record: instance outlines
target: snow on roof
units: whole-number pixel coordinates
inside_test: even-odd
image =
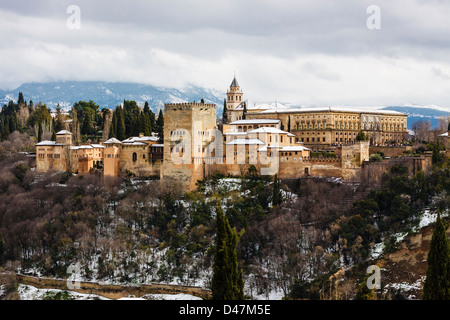
[[[242,131],[228,130],[230,131],[228,131],[222,134],[227,135],[237,135],[235,136],[242,135],[246,135],[249,133]]]
[[[106,148],[106,146],[99,144],[92,144],[90,145],[94,148]]]
[[[90,145],[82,145],[78,146],[72,146],[69,148],[73,150],[86,149],[92,149],[94,148]]]
[[[312,107],[310,108],[287,108],[278,110],[276,109],[269,109],[259,112],[258,114],[282,113],[286,113],[321,112],[352,112],[366,114],[381,114],[402,115],[407,116],[406,114],[396,111],[391,110],[373,109],[365,109],[349,107]]]
[[[141,137],[130,137],[122,141],[124,143],[135,142],[152,141],[158,141],[158,137],[152,136],[143,136]]]
[[[264,146],[258,149],[258,151],[264,152],[268,150],[269,149],[278,149],[282,148],[278,145],[273,145],[269,146]]]
[[[106,146],[99,144],[91,144],[89,145],[72,146],[70,147],[72,150],[87,149],[102,148],[106,148]]]
[[[246,109],[249,110],[284,110],[289,108],[278,102],[268,103],[267,102],[259,103],[249,100],[245,100],[244,102],[237,106],[234,110],[244,110],[244,104],[246,105]]]
[[[299,151],[310,150],[309,148],[302,146],[283,146],[281,149],[281,151]]]
[[[446,132],[444,133],[438,136],[446,137],[444,136],[447,136],[448,138],[449,134],[450,133]]]
[[[57,131],[56,135],[64,135],[68,134],[72,135],[72,133],[66,130],[62,130],[58,132]]]
[[[164,147],[164,144],[153,144],[151,145],[149,146],[151,147]]]
[[[250,133],[265,133],[282,134],[289,134],[291,133],[272,127],[261,127],[256,129],[248,131]]]
[[[237,138],[239,139],[235,139],[225,144],[228,145],[250,145],[254,144],[258,145],[262,145],[264,144],[261,140],[257,139],[249,139]]]
[[[310,150],[310,149],[303,146],[286,146],[273,145],[269,146],[265,146],[258,149],[258,151],[264,152],[268,150],[269,149],[279,149],[279,151],[301,151]]]
[[[114,138],[111,138],[107,140],[104,142],[102,143],[107,144],[119,144],[123,143],[119,140],[113,137]]]
[[[129,140],[129,142],[125,142],[125,140],[121,143],[124,145],[130,145],[143,146],[147,146],[147,144],[143,142],[134,141],[130,142]]]
[[[281,120],[277,119],[246,119],[244,120],[237,120],[230,123],[228,124],[231,125],[236,125],[255,124],[276,124],[280,123]]]
[[[42,141],[36,144],[36,146],[63,146],[66,144],[55,143],[57,142],[53,141],[45,140],[46,141]]]

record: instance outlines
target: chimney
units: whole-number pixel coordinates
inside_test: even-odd
[[[143,133],[139,133],[139,138],[141,138],[145,135]]]

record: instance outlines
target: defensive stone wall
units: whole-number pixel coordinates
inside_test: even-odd
[[[367,182],[379,184],[380,183],[384,173],[388,173],[390,169],[395,165],[400,165],[408,167],[409,176],[413,176],[420,171],[429,172],[432,168],[432,154],[426,154],[419,157],[404,157],[398,158],[384,159],[380,161],[368,162],[364,162],[361,173],[361,179]]]
[[[382,152],[383,153],[385,157],[389,157],[402,156],[404,152],[408,152],[412,151],[413,148],[410,146],[370,146],[369,149],[369,154],[373,154],[378,152]]]
[[[111,299],[118,299],[123,297],[127,297],[131,295],[138,297],[148,294],[180,294],[180,293],[193,295],[205,299],[211,299],[211,291],[200,287],[183,285],[176,285],[156,283],[132,286],[128,286],[112,284],[101,284],[97,282],[79,281],[79,287],[81,288],[68,288],[66,279],[43,278],[17,274],[17,278],[19,283],[36,287],[42,289],[50,289],[68,290],[81,293],[96,294]],[[75,283],[68,281],[74,287]]]

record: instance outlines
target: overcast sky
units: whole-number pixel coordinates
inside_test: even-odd
[[[396,1],[334,0],[190,0],[128,1],[0,0],[0,89],[13,89],[27,81],[82,80],[127,81],[179,88],[189,83],[226,92],[235,74],[244,92],[244,97],[258,101],[280,101],[307,106],[340,105],[396,105],[409,103],[450,107],[450,0],[400,0]],[[67,8],[74,3],[80,10],[79,21]],[[379,21],[373,11],[367,12],[369,5],[377,5],[380,10]],[[380,22],[379,29],[368,29],[367,20],[373,23]],[[78,30],[67,26],[73,26],[80,24]]]

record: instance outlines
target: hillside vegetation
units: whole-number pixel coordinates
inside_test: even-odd
[[[128,284],[159,282],[198,285],[207,288],[211,286],[216,207],[220,205],[231,224],[242,234],[237,247],[239,262],[244,271],[245,293],[248,298],[259,299],[306,299],[353,298],[365,272],[364,266],[386,254],[394,252],[403,236],[418,231],[425,208],[432,213],[439,207],[445,218],[450,204],[450,164],[448,159],[443,158],[430,174],[421,173],[409,178],[406,168],[399,166],[392,168],[390,173],[384,176],[381,187],[373,190],[370,186],[346,184],[337,179],[318,179],[308,178],[274,183],[273,177],[261,177],[252,169],[240,178],[217,176],[198,182],[197,191],[181,195],[169,189],[161,189],[158,180],[132,179],[124,177],[104,180],[94,175],[77,176],[65,173],[36,174],[31,167],[33,161],[23,152],[33,150],[34,144],[27,135],[16,132],[0,144],[0,263],[3,269],[32,275],[65,278],[71,265],[79,265],[81,279]],[[353,271],[353,280],[336,296],[328,278],[342,268]]]

